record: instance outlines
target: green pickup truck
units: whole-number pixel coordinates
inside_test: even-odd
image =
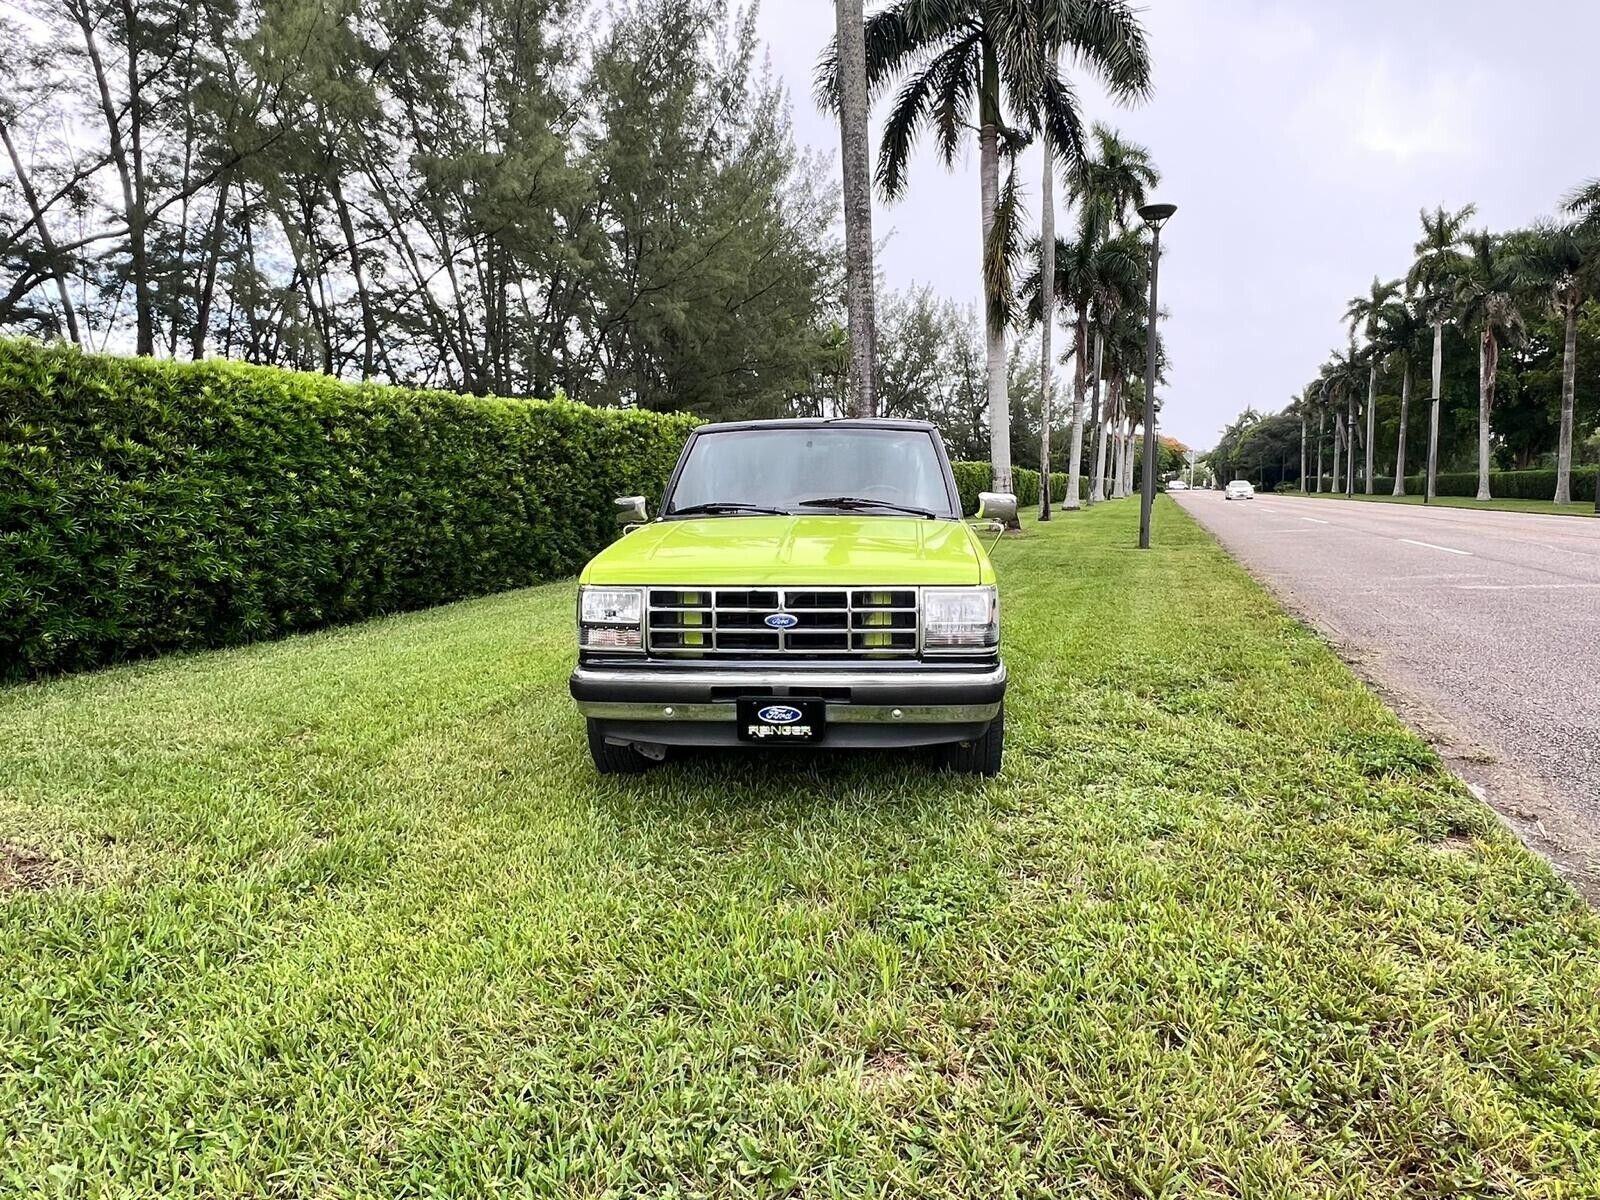
[[[767,753],[791,747],[936,747],[954,770],[993,776],[1002,764],[1006,670],[999,656],[1000,621],[995,574],[977,527],[963,520],[959,495],[943,442],[934,426],[918,421],[808,419],[709,424],[692,432],[664,493],[661,514],[651,521],[639,496],[616,501],[625,534],[589,562],[579,577],[578,664],[570,679],[570,692],[585,718],[594,766],[603,774],[643,770],[676,746],[740,746]],[[977,521],[993,533],[1016,517],[1014,495],[982,493]]]

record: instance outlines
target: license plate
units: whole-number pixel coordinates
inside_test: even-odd
[[[741,698],[736,701],[739,740],[775,745],[815,742],[822,739],[825,720],[825,701],[814,699]]]

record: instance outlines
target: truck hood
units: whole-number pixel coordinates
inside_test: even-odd
[[[871,585],[970,585],[993,582],[993,572],[983,548],[965,524],[956,521],[852,514],[848,515],[728,516],[649,523],[625,535],[590,561],[579,581],[592,584],[671,584],[716,586]]]

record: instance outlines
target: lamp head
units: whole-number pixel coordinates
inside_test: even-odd
[[[1176,206],[1172,204],[1160,203],[1152,203],[1141,206],[1137,211],[1140,217],[1152,230],[1159,231],[1176,211]]]

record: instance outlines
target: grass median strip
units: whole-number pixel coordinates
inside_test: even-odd
[[[0,842],[31,868],[0,896],[0,1190],[84,1194],[710,1196],[1236,1196],[1579,1193],[1600,1177],[1600,922],[1335,660],[1163,497],[1155,552],[1136,552],[1132,502],[1065,515],[997,548],[1012,685],[1006,772],[987,784],[932,772],[915,755],[696,756],[640,779],[599,780],[563,686],[572,651],[570,584],[543,587],[256,647],[165,660],[0,692]]]

